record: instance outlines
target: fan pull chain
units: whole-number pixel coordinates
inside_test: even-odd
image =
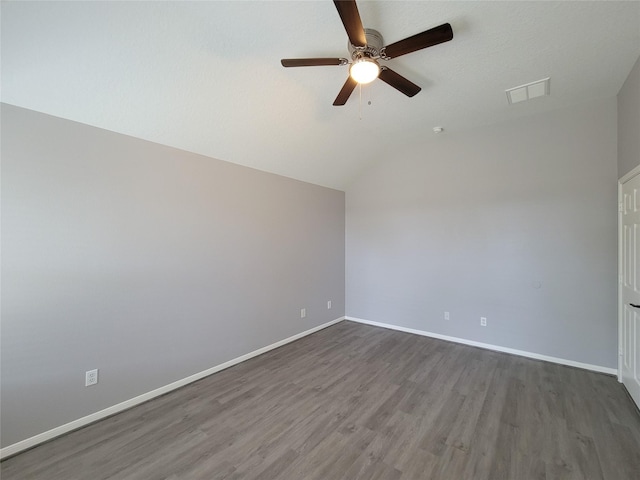
[[[362,84],[360,83],[358,84],[359,90],[359,119],[362,120]]]

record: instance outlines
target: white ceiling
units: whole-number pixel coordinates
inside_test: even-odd
[[[347,76],[349,67],[282,68],[279,59],[303,57],[347,57],[346,34],[331,0],[310,1],[98,2],[2,2],[1,101],[95,126],[341,190],[370,163],[387,156],[402,145],[433,135],[433,126],[444,126],[446,134],[617,94],[640,53],[640,1],[558,2],[359,1],[358,5],[364,26],[381,31],[387,44],[449,21],[454,30],[454,40],[389,61],[387,65],[424,88],[416,97],[408,98],[379,80],[362,88],[361,106],[357,88],[345,107],[331,106]],[[503,90],[551,76],[551,96],[509,106]]]

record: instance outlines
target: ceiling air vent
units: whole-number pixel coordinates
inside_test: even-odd
[[[550,77],[516,87],[505,90],[509,104],[514,104],[538,97],[550,95]]]

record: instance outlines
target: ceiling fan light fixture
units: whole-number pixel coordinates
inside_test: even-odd
[[[420,87],[401,75],[386,66],[382,67],[377,63],[380,59],[385,61],[452,40],[454,35],[450,23],[440,25],[385,46],[383,36],[377,30],[364,28],[355,0],[334,0],[334,4],[348,37],[347,48],[351,57],[351,61],[345,58],[317,58],[281,59],[282,67],[322,66],[327,65],[343,65],[351,63],[349,75],[334,102],[334,106],[344,106],[357,85],[369,83],[378,78],[382,81],[408,97],[412,97],[421,91]]]
[[[379,76],[381,70],[377,61],[367,57],[362,57],[355,60],[354,61],[350,68],[350,75],[358,84],[366,84],[371,82]]]

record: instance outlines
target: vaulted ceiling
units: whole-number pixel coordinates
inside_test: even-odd
[[[302,57],[348,57],[346,34],[332,1],[77,2],[2,2],[1,21],[1,98],[4,102],[332,188],[343,189],[370,163],[386,157],[406,144],[433,136],[433,127],[442,126],[448,134],[568,106],[592,99],[615,96],[640,54],[640,1],[558,2],[359,1],[358,6],[364,27],[379,30],[388,44],[448,21],[453,26],[454,40],[388,61],[389,66],[423,88],[419,94],[410,99],[379,80],[355,90],[345,107],[331,106],[348,75],[348,66],[282,68],[279,59]],[[511,106],[506,102],[505,89],[551,76],[551,95]]]

